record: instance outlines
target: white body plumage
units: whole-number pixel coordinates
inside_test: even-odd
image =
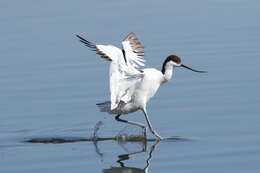
[[[97,104],[102,112],[107,112],[111,114],[116,114],[115,120],[138,126],[144,129],[144,135],[146,135],[146,128],[143,124],[135,122],[124,120],[119,118],[122,114],[126,114],[134,112],[138,110],[142,110],[150,130],[159,140],[163,138],[153,129],[148,116],[146,109],[146,105],[149,100],[154,96],[162,83],[169,81],[172,77],[174,67],[178,67],[182,66],[196,72],[205,72],[203,71],[198,71],[186,66],[181,64],[181,60],[178,56],[172,55],[168,56],[164,62],[161,71],[151,68],[140,69],[140,66],[144,66],[145,59],[144,58],[144,49],[134,33],[131,33],[122,41],[123,49],[120,49],[114,46],[110,45],[96,45],[77,35],[81,42],[95,51],[104,58],[111,62],[110,67],[110,95],[111,93],[110,101],[105,101],[107,102]]]
[[[141,109],[145,108],[150,99],[155,95],[161,84],[164,80],[164,77],[161,71],[151,68],[147,68],[142,70],[143,72],[143,76],[140,82],[135,84],[135,89],[131,95],[130,99],[126,102],[122,101],[119,104],[115,109],[111,109],[110,105],[111,103],[110,101],[106,102],[103,104],[99,104],[99,108],[100,107],[102,112],[107,112],[111,114],[126,114],[134,112],[140,109]]]

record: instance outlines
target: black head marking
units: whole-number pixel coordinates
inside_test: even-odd
[[[182,63],[181,62],[181,59],[177,56],[175,55],[171,55],[167,57],[166,60],[167,61],[173,61],[178,64]]]
[[[164,75],[165,71],[165,67],[167,63],[167,62],[172,61],[176,63],[177,64],[181,64],[181,60],[178,56],[174,55],[171,55],[167,57],[164,62],[162,68],[162,70],[161,70]]]

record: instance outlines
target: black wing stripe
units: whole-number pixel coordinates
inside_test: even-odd
[[[122,49],[122,53],[123,53],[124,60],[127,66],[127,60],[125,55],[125,51],[126,50]]]

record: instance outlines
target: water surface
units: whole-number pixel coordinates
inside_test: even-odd
[[[0,172],[10,173],[19,172],[106,172],[118,170],[124,166],[133,170],[153,172],[220,172],[253,173],[259,171],[260,139],[259,97],[260,79],[259,71],[260,67],[260,2],[255,0],[250,1],[238,0],[160,1],[120,1],[116,0],[100,1],[44,1],[23,0],[25,1],[0,1],[0,10],[1,59],[0,68]],[[95,104],[109,99],[108,80],[108,62],[104,61],[79,43],[74,34],[79,34],[96,43],[120,45],[121,40],[130,32],[135,32],[145,47],[147,67],[161,68],[161,64],[167,55],[176,54],[182,58],[183,63],[197,69],[208,70],[209,74],[200,74],[182,69],[176,69],[173,80],[162,87],[149,104],[148,109],[153,125],[161,135],[167,137],[180,136],[191,140],[151,142],[145,144],[138,142],[128,142],[122,143],[112,140],[95,143],[91,142],[82,142],[55,144],[27,143],[23,141],[33,138],[87,138],[93,135],[95,124],[99,121],[104,122],[98,136],[105,137],[113,137],[123,130],[133,133],[139,133],[137,129],[115,122],[113,117],[99,112]],[[144,122],[144,118],[140,111],[124,118]],[[121,161],[125,164],[118,162],[120,156],[135,152],[128,160]]]

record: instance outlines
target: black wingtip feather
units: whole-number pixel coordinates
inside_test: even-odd
[[[86,46],[90,48],[94,48],[95,50],[96,46],[96,45],[91,42],[88,41],[82,37],[76,34],[75,34],[78,39],[79,37],[79,41],[86,45]]]
[[[108,60],[108,61],[112,61],[112,59],[110,57],[100,50],[98,48],[94,43],[88,41],[82,37],[76,34],[75,35],[78,39],[79,37],[79,41],[81,42],[86,46],[92,49],[89,50],[95,51],[98,55],[101,55],[101,58],[104,58]]]

